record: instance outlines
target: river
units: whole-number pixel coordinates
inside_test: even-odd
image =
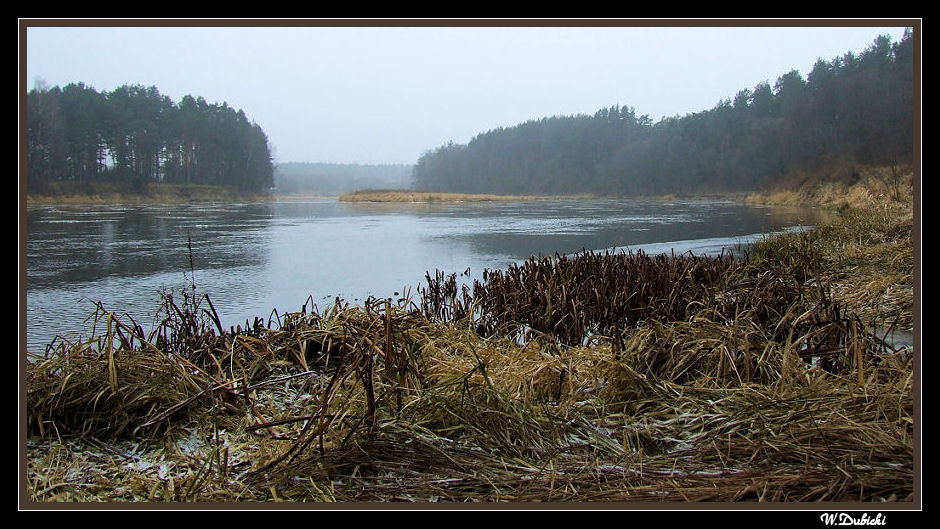
[[[584,249],[642,249],[647,252],[712,253],[754,240],[762,234],[816,224],[821,213],[812,209],[758,207],[723,201],[554,200],[420,204],[363,204],[324,199],[246,203],[127,206],[63,206],[30,208],[27,212],[26,276],[27,316],[27,348],[39,352],[57,335],[74,336],[87,330],[97,301],[113,312],[130,315],[149,330],[164,291],[177,291],[195,283],[197,295],[208,293],[226,328],[257,316],[268,318],[273,311],[296,311],[310,298],[322,309],[337,296],[354,303],[374,297],[394,297],[422,283],[426,271],[466,272],[466,281],[481,277],[483,270],[501,268],[535,254],[575,253]]]

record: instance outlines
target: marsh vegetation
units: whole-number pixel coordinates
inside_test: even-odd
[[[885,340],[888,328],[913,326],[912,202],[909,194],[901,201],[873,199],[844,209],[840,220],[813,231],[768,237],[741,254],[704,257],[613,252],[533,258],[462,288],[448,273],[429,273],[424,284],[397,300],[373,298],[355,305],[339,299],[321,309],[311,300],[301,310],[225,329],[210,299],[193,288],[165,295],[161,322],[150,331],[100,305],[94,317],[97,333],[79,341],[58,340],[27,363],[28,488],[30,501],[911,501],[914,494],[914,368],[918,351]]]

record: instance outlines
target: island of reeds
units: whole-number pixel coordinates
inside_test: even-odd
[[[445,272],[429,272],[425,282],[398,299],[371,299],[357,306],[341,300],[321,308],[309,303],[297,311],[224,329],[208,295],[195,297],[195,288],[164,295],[162,322],[150,329],[101,305],[94,317],[95,333],[79,341],[57,340],[26,364],[27,489],[30,501],[162,501],[651,502],[675,501],[852,502],[912,501],[914,494],[914,347],[890,340],[891,330],[913,330],[913,207],[909,175],[902,195],[867,190],[831,224],[810,231],[771,236],[738,253],[711,257],[610,252],[535,257],[465,286]]]
[[[534,200],[538,197],[527,195],[510,195],[430,192],[407,190],[390,189],[388,190],[360,190],[340,195],[339,200],[343,202],[399,202],[418,203],[447,202],[475,202]]]

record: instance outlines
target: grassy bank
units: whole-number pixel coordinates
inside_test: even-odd
[[[810,236],[819,241],[816,245],[828,265],[820,276],[831,286],[833,298],[863,316],[869,324],[882,328],[890,327],[897,319],[895,328],[910,331],[913,325],[911,308],[914,302],[914,242],[913,173],[911,167],[882,167],[847,172],[839,178],[821,181],[817,178],[796,179],[793,188],[750,194],[747,202],[774,205],[813,205],[839,211],[841,215],[836,221],[819,229]],[[775,239],[780,246],[776,253],[790,253],[793,237]]]
[[[106,183],[57,182],[48,185],[43,193],[27,193],[27,207],[55,205],[108,204],[138,204],[161,203],[209,202],[266,200],[270,197],[264,192],[248,192],[221,186],[151,183],[143,188],[135,189],[126,185]]]
[[[837,210],[851,207],[860,208],[888,205],[912,205],[913,179],[913,168],[909,166],[893,166],[891,167],[844,168],[834,174],[829,175],[807,174],[797,174],[791,175],[774,187],[762,192],[750,193],[744,197],[745,202],[772,205],[808,205],[821,206]]]
[[[102,308],[95,316],[99,335],[79,343],[59,342],[26,366],[27,398],[26,485],[29,501],[314,501],[547,501],[650,502],[673,501],[910,501],[914,499],[914,435],[913,374],[917,351],[883,342],[884,328],[913,323],[913,255],[911,202],[889,200],[843,209],[838,221],[812,232],[775,236],[757,244],[746,258],[653,257],[640,254],[611,254],[535,259],[488,275],[471,289],[461,290],[452,275],[432,275],[404,301],[371,300],[357,307],[341,302],[231,329],[220,328],[209,298],[166,298],[162,323],[151,332]]]

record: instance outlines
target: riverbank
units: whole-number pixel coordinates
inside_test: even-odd
[[[132,189],[125,185],[106,183],[95,183],[59,182],[48,186],[45,193],[27,193],[26,198],[27,208],[33,207],[63,205],[104,204],[127,205],[154,204],[174,204],[192,202],[220,202],[268,200],[270,195],[263,192],[249,192],[222,186],[152,183],[147,185],[145,189]]]
[[[746,203],[772,205],[809,205],[825,207],[835,210],[870,207],[886,204],[913,204],[913,168],[909,166],[897,166],[893,167],[872,167],[849,170],[844,170],[842,174],[828,176],[795,174],[790,176],[778,186],[761,192],[755,192],[739,195]]]
[[[874,328],[885,330],[892,329],[913,332],[913,308],[915,301],[914,203],[913,172],[911,167],[882,167],[862,169],[839,178],[825,181],[809,178],[791,188],[749,194],[745,199],[746,203],[772,205],[811,205],[838,211],[841,215],[836,221],[817,230],[817,235],[826,242],[819,247],[830,266],[823,278],[831,285],[833,299],[860,315]]]
[[[541,196],[531,195],[507,195],[428,192],[409,190],[362,190],[340,195],[300,194],[286,194],[274,192],[247,192],[223,186],[152,183],[142,190],[135,190],[126,185],[99,183],[58,182],[48,185],[45,193],[27,193],[27,206],[98,204],[120,204],[292,200],[329,199],[336,198],[344,202],[412,202],[417,203],[438,202],[509,201],[551,199],[596,199],[605,197],[589,194]],[[735,192],[682,195],[668,195],[635,197],[646,200],[729,200],[754,204],[792,206],[818,206],[837,210],[848,206],[862,207],[884,202],[903,202],[911,200],[913,172],[910,166],[898,167],[873,167],[842,171],[841,175],[790,175],[778,187],[759,192]]]
[[[435,192],[422,192],[406,190],[363,190],[337,196],[306,193],[287,194],[274,192],[245,192],[235,189],[219,186],[164,184],[150,184],[144,192],[130,190],[123,186],[101,183],[92,185],[69,185],[61,184],[52,192],[41,194],[27,194],[27,207],[35,207],[61,205],[106,204],[126,205],[228,202],[267,201],[296,201],[334,199],[344,202],[405,203],[476,202],[507,201],[524,201],[561,198],[582,199],[597,198],[592,196],[541,197],[537,196],[473,194]]]
[[[435,277],[400,304],[375,299],[358,306],[339,303],[321,312],[294,313],[232,333],[219,327],[208,299],[168,298],[164,323],[152,335],[104,310],[96,315],[101,335],[79,344],[67,344],[26,366],[27,407],[26,478],[28,501],[181,501],[226,502],[277,501],[531,502],[744,501],[915,501],[915,422],[913,378],[918,349],[894,347],[880,340],[887,325],[913,327],[912,203],[885,201],[861,207],[846,206],[837,220],[812,232],[777,235],[757,244],[747,260],[585,254],[561,260],[537,259],[488,277],[481,290],[461,294],[448,276]]]

